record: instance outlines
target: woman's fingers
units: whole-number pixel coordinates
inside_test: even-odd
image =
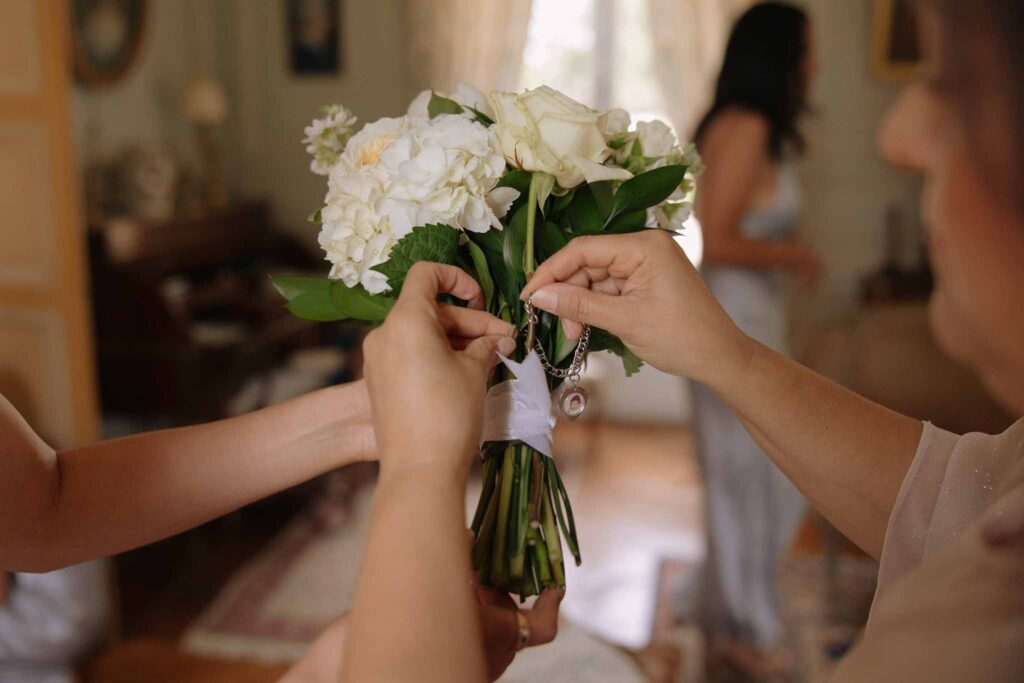
[[[472,339],[483,336],[510,336],[514,330],[514,326],[487,312],[445,304],[439,304],[438,309],[438,320],[448,336]]]
[[[465,357],[479,364],[485,371],[489,371],[492,366],[498,361],[497,354],[508,356],[515,350],[516,344],[512,337],[506,336],[496,336],[480,337],[469,343],[461,353]]]
[[[557,635],[558,627],[559,606],[565,594],[565,589],[548,589],[543,591],[534,603],[531,609],[522,611],[529,626],[530,635],[529,646],[541,645],[552,642]]]
[[[578,271],[585,270],[597,279],[608,277],[624,279],[644,261],[644,249],[657,248],[653,241],[672,240],[659,232],[652,230],[630,235],[603,235],[578,237],[542,263],[524,289],[521,298],[525,299],[542,287],[557,282],[565,282]]]
[[[617,331],[624,312],[624,307],[628,305],[621,297],[597,292],[585,288],[563,283],[556,283],[547,285],[533,292],[531,299],[534,306],[569,321],[594,325],[613,332]],[[571,333],[567,326],[566,333]],[[570,337],[577,338],[578,334]]]
[[[456,266],[425,262],[417,262],[409,269],[399,297],[399,302],[414,300],[435,302],[438,295],[447,293],[468,302],[471,308],[483,309],[482,293],[479,284],[467,273]]]

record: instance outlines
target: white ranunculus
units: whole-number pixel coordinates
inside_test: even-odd
[[[357,119],[348,109],[341,105],[332,105],[324,108],[322,118],[316,119],[304,129],[306,150],[313,158],[310,164],[311,171],[320,175],[328,175],[342,153],[353,132]]]
[[[585,182],[628,178],[632,175],[624,169],[602,165],[610,154],[597,112],[546,85],[520,94],[496,91],[488,96],[495,114],[495,131],[506,159],[515,167],[552,174],[563,189],[571,189]]]
[[[385,174],[388,179],[386,195],[379,203],[380,212],[387,216],[394,236],[399,239],[417,226],[431,223],[446,224],[455,228],[479,232],[502,228],[499,219],[518,193],[501,192],[489,203],[488,197],[505,171],[505,161],[493,132],[483,125],[458,115],[441,115],[412,128],[392,144],[381,154],[378,172]]]
[[[379,293],[388,289],[385,276],[370,269],[386,260],[395,241],[386,218],[376,211],[375,205],[383,195],[384,189],[379,179],[366,172],[350,173],[338,164],[328,178],[328,192],[321,213],[321,229],[318,240],[332,266],[329,277],[341,280],[350,288],[360,284],[370,293]]]
[[[447,95],[438,91],[422,90],[413,100],[408,107],[407,115],[413,117],[428,118],[428,107],[432,92],[436,92],[440,96],[450,99],[461,105],[475,109],[493,119],[494,114],[485,96],[479,89],[467,84],[459,84],[451,94]],[[475,117],[475,113],[467,111],[461,115],[471,119]]]

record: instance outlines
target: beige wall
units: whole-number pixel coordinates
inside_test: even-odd
[[[216,3],[205,0],[153,0],[149,5],[149,13],[138,58],[124,78],[111,85],[89,88],[75,85],[72,92],[72,109],[80,160],[84,163],[119,152],[128,144],[166,144],[187,153],[191,150],[191,132],[180,118],[179,103],[187,82],[196,75],[218,74],[212,17]]]
[[[135,143],[167,143],[187,159],[195,159],[191,129],[181,119],[178,102],[190,78],[207,75],[220,79],[226,86],[232,111],[224,133],[229,188],[238,196],[268,198],[282,226],[301,231],[311,229],[305,220],[323,198],[324,182],[308,173],[308,159],[300,142],[303,128],[324,104],[344,102],[364,121],[402,112],[411,96],[403,37],[403,0],[342,0],[342,74],[336,78],[297,78],[288,72],[285,50],[285,0],[153,0],[141,53],[127,77],[112,86],[95,89],[74,88],[73,107],[80,160],[103,158]]]
[[[403,114],[411,96],[405,50],[403,0],[342,0],[342,74],[336,78],[300,78],[289,74],[285,55],[284,2],[277,0],[220,0],[220,25],[234,31],[233,49],[221,50],[230,81],[237,89],[230,93],[238,111],[233,163],[234,183],[247,194],[270,197],[277,217],[284,226],[312,235],[315,229],[305,221],[323,200],[325,182],[308,171],[309,160],[301,143],[303,129],[324,105],[338,102],[350,107],[363,123],[383,116]],[[221,48],[230,48],[233,44],[225,42]]]
[[[899,205],[909,225],[917,225],[917,201],[919,182],[910,174],[892,169],[880,158],[876,143],[877,130],[886,110],[899,92],[898,86],[878,80],[871,72],[869,58],[874,3],[869,0],[803,0],[812,16],[821,69],[813,95],[814,112],[806,122],[809,152],[799,167],[803,178],[804,202],[801,230],[804,237],[822,252],[826,274],[815,296],[796,295],[794,316],[798,338],[816,321],[849,311],[856,303],[859,283],[864,274],[881,265],[885,251],[885,216],[888,205]]]

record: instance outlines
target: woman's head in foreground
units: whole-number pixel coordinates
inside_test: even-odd
[[[1024,4],[1007,0],[918,0],[918,13],[924,63],[918,81],[907,87],[890,112],[881,132],[881,148],[891,162],[923,173],[925,180],[921,209],[937,284],[929,306],[932,326],[943,348],[975,369],[996,397],[1013,411],[1024,415],[1024,194],[1018,186],[1024,176],[1024,40]]]

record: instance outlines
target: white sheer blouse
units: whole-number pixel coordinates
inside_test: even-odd
[[[862,683],[877,681],[945,683],[1021,683],[1024,679],[1024,543],[994,546],[981,537],[980,518],[1003,497],[1024,486],[1024,419],[1000,435],[969,434],[961,437],[926,424],[917,453],[899,492],[887,529],[879,573],[879,585],[865,637],[836,670],[831,683]]]

